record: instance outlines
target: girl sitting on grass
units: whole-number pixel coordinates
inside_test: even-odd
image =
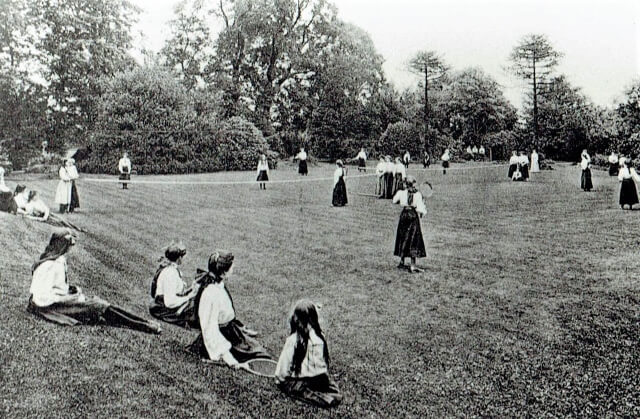
[[[69,229],[59,229],[54,231],[44,252],[33,266],[28,311],[55,323],[71,326],[81,324],[93,325],[102,324],[119,327],[125,327],[148,333],[161,334],[161,329],[156,323],[147,321],[109,303],[97,297],[87,297],[80,288],[69,284],[67,276],[67,262],[66,255],[75,243],[75,237]]]
[[[329,359],[328,346],[319,324],[318,315],[316,307],[311,301],[304,299],[298,301],[295,305],[290,320],[291,335],[286,339],[276,369],[276,378],[279,388],[285,393],[296,399],[322,407],[330,407],[338,405],[343,399],[339,389],[328,373]]]
[[[271,358],[270,354],[255,340],[250,336],[256,333],[247,329],[241,322],[236,319],[236,312],[229,292],[225,284],[232,272],[234,256],[230,253],[216,252],[209,257],[208,271],[200,271],[196,280],[199,284],[199,290],[195,300],[195,310],[201,332],[197,339],[187,349],[207,360],[218,361],[223,360],[229,367],[238,368],[240,363],[257,358]]]
[[[152,281],[150,290],[153,301],[149,309],[150,314],[157,319],[182,327],[198,327],[195,323],[194,308],[198,287],[187,288],[179,267],[187,251],[185,246],[181,244],[170,244],[165,250],[164,256],[161,260]]]

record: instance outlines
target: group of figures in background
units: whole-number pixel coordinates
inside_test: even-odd
[[[617,176],[621,183],[619,197],[619,204],[622,210],[628,209],[633,211],[633,205],[640,203],[635,182],[640,182],[640,177],[635,169],[633,159],[616,153],[612,151],[611,155],[608,157],[609,167],[609,176]],[[584,171],[584,166],[583,162],[588,159],[589,165],[591,161],[585,149],[582,159],[583,173]]]
[[[468,159],[475,160],[484,160],[486,157],[486,152],[484,146],[480,145],[479,149],[476,145],[471,146],[470,144],[466,149],[467,157]]]
[[[528,181],[531,172],[535,173],[540,171],[539,156],[535,149],[531,152],[531,159],[530,161],[528,155],[524,151],[516,152],[518,151],[513,151],[509,161],[508,177],[514,181]]]

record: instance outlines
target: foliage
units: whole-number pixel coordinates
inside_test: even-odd
[[[422,132],[422,127],[406,121],[400,121],[395,123],[390,124],[381,136],[378,141],[375,148],[376,153],[384,155],[390,155],[396,157],[401,156],[407,151],[414,156],[422,155],[424,151],[423,145],[420,140]]]
[[[99,111],[96,123],[97,132],[88,139],[89,157],[78,164],[83,171],[113,173],[117,170],[117,163],[123,152],[127,150],[138,173],[182,173],[212,171],[226,169],[232,170],[253,168],[260,153],[267,152],[268,146],[254,126],[238,116],[220,124],[220,96],[202,91],[189,91],[169,73],[161,68],[147,67],[121,73],[112,78],[102,79],[102,90],[98,104]]]

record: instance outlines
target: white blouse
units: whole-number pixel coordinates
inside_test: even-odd
[[[360,151],[357,156],[358,159],[362,159],[366,160],[367,158],[366,152],[362,151]]]
[[[186,285],[176,264],[173,262],[164,268],[158,277],[156,288],[156,296],[163,296],[165,306],[169,308],[176,308],[188,301],[190,297],[188,296],[178,296],[185,292]]]
[[[379,162],[376,167],[376,174],[380,177],[383,175],[386,170],[386,162]]]
[[[307,153],[305,151],[301,151],[296,155],[296,159],[301,160],[306,160],[307,158]]]
[[[403,163],[396,163],[394,166],[394,173],[396,174],[400,174],[402,175],[402,179],[406,179],[407,175],[406,174],[406,169]]]
[[[450,156],[449,152],[445,152],[441,157],[441,160],[444,161],[448,161],[450,160]]]
[[[131,169],[131,162],[129,158],[125,157],[124,157],[119,160],[119,169],[120,173],[130,173]]]
[[[67,182],[71,180],[71,178],[68,171],[66,167],[60,167],[59,172],[59,176],[61,180]]]
[[[266,161],[259,160],[258,162],[257,171],[258,175],[263,170],[267,172],[268,175],[269,169],[268,161],[264,160]]]
[[[232,304],[222,282],[211,284],[202,292],[198,312],[201,327],[205,345],[211,360],[217,361],[226,353],[230,350],[232,346],[220,332],[219,325],[227,323],[234,319],[235,315]]]
[[[608,159],[609,163],[616,164],[614,163],[618,163],[618,156],[614,154],[611,154]]]
[[[25,212],[29,215],[35,217],[41,217],[45,222],[48,218],[50,210],[46,205],[41,199],[35,199],[26,203]]]
[[[639,176],[634,168],[629,169],[627,166],[620,168],[618,176],[618,179],[621,181],[625,179],[633,178],[636,182],[640,182],[640,176]]]
[[[582,159],[580,164],[583,171],[584,170],[588,168],[591,161],[591,160],[590,156],[586,155],[582,155]]]
[[[46,261],[39,265],[33,273],[32,282],[30,288],[30,292],[32,296],[34,304],[41,307],[45,307],[55,303],[61,301],[63,297],[69,295],[69,287],[66,278],[67,265],[65,256],[63,255],[52,261]]]
[[[509,163],[510,165],[514,165],[519,163],[519,157],[517,156],[512,155],[510,158]]]
[[[334,172],[334,186],[339,182],[340,178],[345,176],[344,169],[342,168],[337,168]]]
[[[72,165],[67,167],[67,171],[69,176],[71,180],[74,180],[79,178],[79,175],[77,169],[75,165]]]
[[[25,210],[28,203],[28,201],[26,197],[24,192],[23,192],[14,196],[14,200],[18,209],[22,209]]]
[[[413,199],[411,207],[414,207],[419,214],[425,215],[427,211],[421,193],[418,191],[413,194]],[[408,190],[399,190],[393,198],[393,204],[398,203],[403,206],[408,206]]]
[[[519,157],[519,163],[522,165],[529,165],[529,159],[527,155],[523,155]]]
[[[296,378],[307,377],[314,377],[328,373],[328,368],[323,356],[324,350],[324,343],[322,339],[318,337],[314,330],[310,328],[309,333],[309,338],[307,346],[307,351],[301,364],[300,373],[295,376]],[[293,362],[293,358],[297,339],[297,334],[294,333],[287,338],[280,355],[276,368],[275,374],[278,381],[283,381],[288,377],[292,377],[291,366]]]

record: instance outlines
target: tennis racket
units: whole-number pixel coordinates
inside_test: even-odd
[[[427,181],[426,181],[422,184],[421,189],[421,191],[424,198],[428,198],[432,196],[433,194],[433,186]]]
[[[277,363],[276,361],[269,359],[261,358],[253,359],[239,364],[239,367],[252,374],[264,377],[275,377],[275,374]]]

